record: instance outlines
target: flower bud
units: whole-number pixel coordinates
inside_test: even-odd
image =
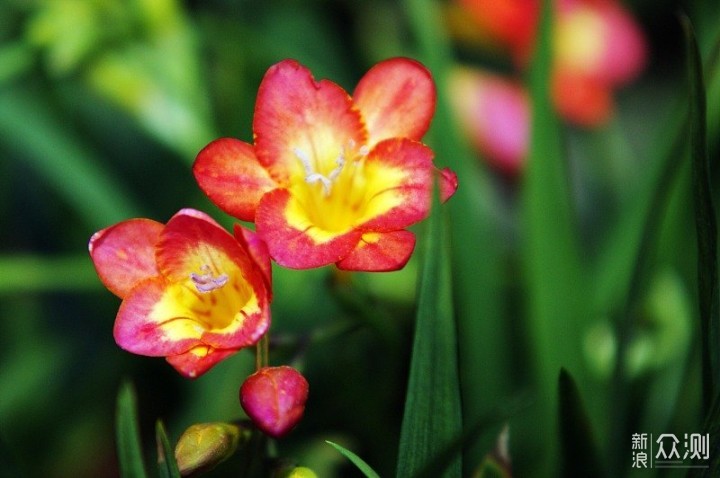
[[[276,478],[317,478],[317,474],[312,470],[306,467],[293,467],[282,471],[280,474],[276,475]]]
[[[288,433],[299,421],[303,415],[309,387],[304,377],[296,370],[288,366],[266,367],[260,369],[245,380],[240,389],[240,401],[243,408],[255,425],[266,434],[275,438],[281,437]]]
[[[217,422],[209,423],[195,424],[186,429],[179,439],[175,449],[175,457],[182,476],[188,476],[201,473],[209,470],[228,458],[234,453],[241,440],[244,444],[250,438],[250,431],[229,423]]]

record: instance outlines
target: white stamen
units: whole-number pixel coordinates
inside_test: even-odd
[[[322,184],[325,197],[330,196],[332,185],[342,171],[345,164],[344,147],[341,151],[339,156],[335,161],[337,165],[327,176],[315,171],[312,166],[310,159],[305,152],[298,148],[293,148],[293,152],[300,161],[303,166],[305,173],[305,183],[312,184],[319,182]]]
[[[202,274],[191,273],[190,278],[199,292],[203,293],[207,293],[222,287],[228,282],[229,277],[225,274],[221,274],[217,277],[213,277],[210,267],[206,264],[201,267]]]

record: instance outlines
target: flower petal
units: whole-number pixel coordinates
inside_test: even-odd
[[[337,264],[337,268],[345,270],[368,271],[378,272],[399,270],[403,268],[412,254],[415,244],[415,237],[412,232],[403,230],[384,233],[368,233],[363,235],[361,240],[353,251]]]
[[[178,286],[174,287],[161,277],[153,277],[139,283],[124,300],[118,312],[114,327],[114,337],[120,347],[132,353],[149,356],[164,356],[182,353],[199,344],[205,329],[201,323],[188,318],[189,313],[182,306],[184,301],[178,300],[180,295],[189,292]]]
[[[306,158],[314,172],[325,174],[336,166],[335,162],[345,149],[365,144],[366,136],[359,114],[353,107],[351,98],[341,87],[327,80],[316,82],[307,68],[292,60],[285,60],[271,67],[265,75],[259,88],[253,124],[255,136],[255,152],[259,161],[281,186],[288,186],[291,178],[302,180],[307,174],[302,157]]]
[[[458,181],[457,174],[449,168],[444,168],[438,171],[440,198],[441,202],[444,203],[454,195],[458,187]]]
[[[405,139],[391,139],[379,143],[369,154],[366,160],[364,172],[367,179],[368,189],[368,202],[363,216],[365,220],[357,227],[366,232],[384,232],[402,229],[427,217],[431,203],[433,164],[433,151],[421,143]]]
[[[267,244],[271,256],[279,264],[285,267],[299,269],[318,267],[335,263],[343,258],[355,247],[362,234],[358,231],[352,230],[335,233],[321,230],[311,222],[296,198],[286,189],[278,189],[267,194],[262,198],[256,214],[256,222],[257,232]]]
[[[267,245],[256,233],[236,223],[234,229],[234,234],[239,243],[244,247],[250,256],[260,269],[263,274],[268,295],[272,296],[272,276],[271,259]]]
[[[193,173],[200,187],[211,200],[227,213],[242,220],[253,221],[257,205],[263,194],[277,186],[268,173],[257,160],[252,146],[239,140],[228,138],[221,138],[207,145],[198,155],[193,167]]]
[[[395,137],[405,137],[419,141],[428,129],[435,109],[436,91],[430,72],[420,63],[407,58],[394,58],[379,63],[372,68],[362,77],[353,94],[353,101],[360,111],[369,133],[368,145],[373,145],[385,139]]]
[[[216,349],[203,345],[199,345],[182,354],[174,355],[166,357],[167,362],[171,365],[184,376],[188,378],[197,378],[206,372],[212,367],[224,359],[238,352],[238,350],[228,350]]]
[[[552,96],[556,109],[563,118],[578,125],[589,127],[593,127],[607,122],[612,115],[614,110],[611,87],[607,84],[593,77],[582,75],[565,69],[556,69],[553,74],[552,83]]]
[[[162,233],[158,244],[156,257],[159,270],[172,282],[185,283],[192,286],[191,275],[201,273],[205,267],[210,267],[215,275],[230,274],[239,270],[245,279],[251,283],[256,292],[264,289],[263,280],[259,271],[247,253],[235,239],[217,223],[204,213],[190,209],[184,209],[170,219]]]
[[[131,219],[99,231],[92,236],[89,243],[89,252],[99,277],[105,286],[116,295],[123,298],[128,294],[137,283],[145,279],[159,274],[155,262],[155,246],[164,225],[158,222],[147,219]]]

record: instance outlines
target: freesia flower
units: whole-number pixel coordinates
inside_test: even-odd
[[[256,426],[265,433],[276,438],[282,437],[291,431],[303,416],[309,390],[308,382],[297,370],[287,365],[277,367],[263,367],[247,378],[240,388],[240,399],[241,405]]]
[[[615,0],[557,0],[556,5],[556,16],[554,30],[554,59],[552,85],[553,100],[560,115],[569,121],[583,126],[593,126],[603,123],[613,114],[613,90],[637,77],[644,67],[647,55],[647,47],[643,34],[629,12]],[[540,9],[538,0],[458,0],[474,19],[480,27],[486,30],[494,39],[507,45],[517,65],[522,69],[526,68],[533,50]]]
[[[457,68],[451,72],[449,80],[449,96],[460,125],[474,146],[490,164],[509,176],[513,176],[521,172],[528,150],[530,114],[529,98],[525,89],[518,83],[494,74],[477,69],[465,68]]]
[[[194,166],[194,174],[202,190],[223,210],[242,220],[255,222],[258,235],[267,243],[271,257],[281,265],[292,268],[311,268],[335,263],[341,269],[376,271],[402,269],[414,249],[415,236],[405,228],[427,217],[430,208],[434,173],[433,152],[420,141],[427,130],[434,112],[436,93],[430,73],[420,64],[410,59],[396,58],[379,63],[362,77],[351,98],[339,85],[327,80],[316,81],[308,69],[293,60],[285,60],[271,67],[260,84],[253,121],[254,145],[228,138],[215,140],[200,152]],[[443,201],[453,194],[458,182],[453,172],[446,169],[439,175]]]
[[[248,346],[255,344],[268,329],[270,322],[270,260],[266,249],[249,230],[236,225],[234,238],[205,213],[191,209],[182,209],[165,225],[149,219],[131,219],[99,231],[90,240],[89,251],[100,279],[110,291],[122,299],[114,327],[114,337],[120,347],[135,354],[163,357],[184,376],[194,378],[204,373],[221,360]]]

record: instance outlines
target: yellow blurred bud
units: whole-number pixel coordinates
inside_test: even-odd
[[[209,423],[195,424],[186,429],[179,439],[175,449],[175,456],[182,476],[189,476],[195,473],[200,473],[210,470],[233,454],[241,443],[245,444],[249,440],[251,432],[234,424],[217,422]]]
[[[283,471],[277,475],[276,474],[277,478],[317,478],[317,475],[310,468],[304,467],[293,467]]]

